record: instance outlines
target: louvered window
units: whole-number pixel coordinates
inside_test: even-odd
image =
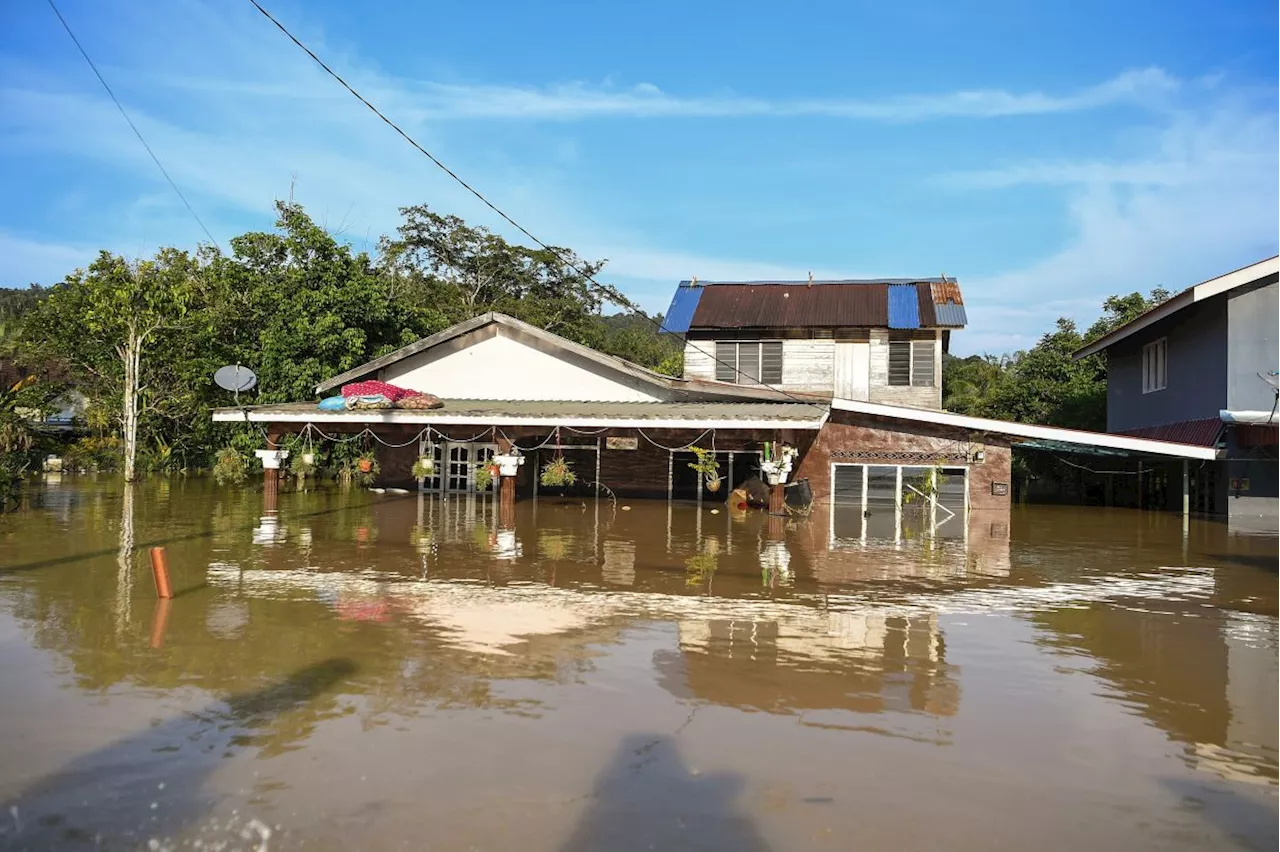
[[[935,337],[923,338],[914,336],[909,332],[891,332],[888,345],[889,351],[888,384],[894,386],[932,387],[936,385],[935,357],[937,341]]]
[[[716,380],[741,384],[779,385],[782,381],[783,345],[781,341],[718,341],[716,345]]]

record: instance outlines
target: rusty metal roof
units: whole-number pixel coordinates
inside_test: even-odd
[[[1121,431],[1119,434],[1143,438],[1209,447],[1215,446],[1223,427],[1221,420],[1217,417],[1187,420],[1155,426],[1145,427]]]
[[[950,279],[882,279],[873,281],[696,283],[701,293],[689,324],[693,329],[865,327],[870,328],[962,327],[965,323],[963,307],[959,306],[959,316],[954,312],[960,298],[959,286]],[[896,293],[913,286],[916,292],[910,302],[900,299],[891,315],[889,294],[891,289]],[[947,312],[944,320],[939,310]]]

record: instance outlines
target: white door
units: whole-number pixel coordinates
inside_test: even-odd
[[[834,347],[834,394],[837,398],[856,400],[869,400],[869,344],[865,342],[836,341]]]

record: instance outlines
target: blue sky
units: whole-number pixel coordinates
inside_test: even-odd
[[[463,4],[273,0],[265,5],[415,137],[541,238],[609,262],[603,275],[652,310],[663,310],[679,279],[957,276],[965,291],[972,326],[952,339],[954,352],[1005,351],[1028,346],[1062,313],[1090,320],[1107,294],[1163,286],[1175,290],[1278,252],[1277,6],[1272,2],[836,3]],[[218,239],[272,226],[272,200],[293,193],[314,216],[361,248],[394,229],[400,206],[424,202],[512,236],[500,221],[375,119],[242,0],[59,0],[61,9],[170,172]],[[170,244],[192,247],[204,236],[155,169],[42,0],[7,3],[0,49],[0,286],[52,283],[105,247],[132,256]]]

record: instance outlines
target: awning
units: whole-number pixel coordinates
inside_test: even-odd
[[[1121,431],[1120,434],[1155,440],[1166,441],[1209,447],[1215,446],[1222,430],[1222,421],[1217,418],[1203,418],[1182,421],[1162,425]]]

